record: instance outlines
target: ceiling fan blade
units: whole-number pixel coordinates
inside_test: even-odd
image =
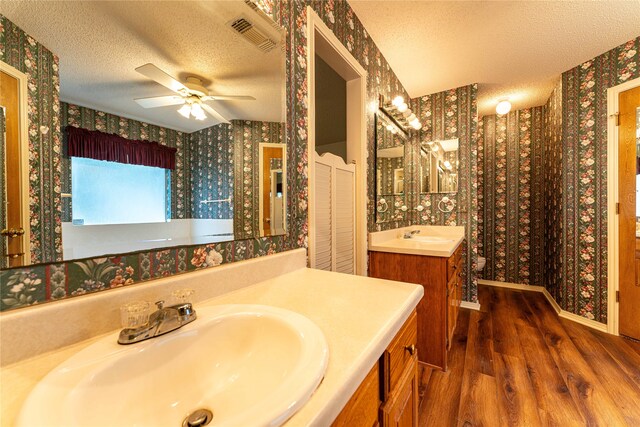
[[[188,93],[188,88],[177,80],[168,74],[151,63],[148,63],[144,65],[136,68],[135,70],[141,74],[147,77],[168,88],[173,91],[180,93]]]
[[[209,95],[202,97],[203,102],[204,101],[217,100],[255,100],[255,98],[251,96],[243,96],[221,95]]]
[[[138,98],[134,99],[138,104],[144,108],[153,108],[167,106],[178,105],[182,104],[186,101],[182,96],[176,95],[170,95],[166,96],[152,97],[142,98]]]
[[[229,120],[228,120],[221,115],[214,109],[210,106],[206,104],[202,104],[202,108],[214,118],[222,122],[226,123],[230,123]]]

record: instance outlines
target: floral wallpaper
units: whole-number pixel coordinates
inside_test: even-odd
[[[380,177],[378,189],[378,194],[383,197],[387,198],[395,193],[394,185],[395,181],[394,172],[397,169],[404,169],[404,157],[394,157],[390,158],[382,157],[377,159],[378,165],[378,170],[380,173]]]
[[[29,182],[30,228],[31,232],[30,249],[32,262],[42,262],[46,260],[60,260],[62,256],[61,227],[61,165],[60,160],[61,142],[59,106],[59,82],[58,57],[6,18],[0,14],[0,60],[28,75],[28,94],[27,98],[29,123],[28,133],[29,137]],[[42,129],[48,131],[43,134]]]
[[[423,126],[421,130],[414,135],[412,146],[412,174],[417,177],[418,171],[415,163],[420,159],[419,147],[421,143],[434,140],[459,138],[460,169],[457,193],[419,194],[416,181],[412,182],[411,191],[416,194],[412,200],[416,200],[414,207],[420,204],[425,208],[422,212],[412,211],[412,224],[463,225],[467,228],[463,251],[465,262],[463,300],[477,303],[477,278],[475,272],[478,253],[478,214],[477,210],[478,172],[477,158],[478,154],[477,84],[470,85],[412,99],[410,107],[419,118]],[[436,207],[445,195],[454,201],[452,211],[444,214]]]
[[[640,36],[562,74],[562,115],[563,189],[563,223],[562,270],[561,281],[557,290],[558,302],[562,308],[588,318],[603,322],[607,321],[607,179],[607,89],[640,76]]]
[[[274,122],[264,122],[240,120],[232,120],[233,129],[232,133],[235,165],[236,186],[234,192],[234,200],[242,200],[242,203],[236,203],[236,213],[234,217],[234,238],[242,239],[259,236],[259,197],[258,188],[260,167],[259,162],[259,143],[284,143],[283,124]],[[287,181],[291,180],[288,175]]]
[[[234,126],[229,124],[220,124],[189,134],[188,138],[189,154],[185,174],[189,175],[189,184],[186,190],[189,208],[187,218],[210,219],[229,219],[234,218],[234,200],[238,200],[238,206],[242,204],[243,199],[242,195],[238,198],[233,198],[234,188],[234,149],[233,136]],[[206,200],[221,200],[231,198],[231,203],[200,203]]]
[[[406,222],[409,218],[409,211],[402,211],[401,206],[411,206],[412,189],[411,162],[411,148],[412,140],[404,137],[399,133],[394,134],[386,128],[386,119],[381,119],[381,115],[377,114],[374,118],[376,128],[375,139],[375,150],[404,146],[404,153],[402,158],[392,158],[376,157],[375,176],[376,191],[379,195],[375,198],[376,206],[376,214],[375,219],[377,223],[396,222]],[[404,190],[402,194],[394,194],[393,187],[394,169],[404,168]]]
[[[523,284],[543,285],[544,257],[544,180],[543,171],[544,123],[545,110],[543,106],[511,112],[506,115],[492,115],[483,117],[479,131],[478,164],[479,254],[488,260],[482,275],[484,279]]]
[[[190,173],[192,169],[189,164],[190,160],[195,160],[198,166],[198,158],[192,159],[190,152],[189,134],[182,132],[162,127],[77,105],[61,102],[60,107],[61,126],[63,130],[63,140],[67,139],[64,129],[68,125],[91,130],[95,130],[118,135],[125,138],[154,141],[177,149],[176,156],[176,169],[170,172],[171,194],[170,193],[171,207],[170,213],[172,218],[182,219],[191,217],[191,206],[187,201],[187,196],[191,183]],[[71,193],[71,160],[66,154],[66,143],[63,143],[63,150],[61,158],[62,186],[62,193]],[[71,221],[72,216],[71,207],[71,199],[63,198],[63,221]],[[202,153],[196,149],[196,153]]]
[[[544,218],[545,222],[544,273],[544,286],[557,302],[559,300],[559,292],[562,281],[562,258],[561,254],[563,245],[563,199],[564,195],[563,180],[562,120],[562,80],[556,86],[545,106],[545,139],[543,163],[544,167],[544,207],[545,213]]]

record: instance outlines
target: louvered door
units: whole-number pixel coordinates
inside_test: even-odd
[[[315,193],[314,197],[315,223],[314,237],[315,247],[315,259],[312,263],[312,267],[324,270],[355,274],[355,164],[348,165],[339,157],[329,153],[325,153],[321,156],[316,153],[315,164]]]

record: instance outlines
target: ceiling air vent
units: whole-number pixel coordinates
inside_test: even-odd
[[[276,42],[266,36],[250,22],[244,18],[240,18],[235,20],[231,23],[231,27],[263,52],[268,52],[276,46]]]

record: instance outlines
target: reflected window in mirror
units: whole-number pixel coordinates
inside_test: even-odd
[[[164,222],[171,219],[167,210],[170,182],[170,175],[165,169],[140,165],[134,165],[76,157],[71,159],[72,181],[72,223],[77,226],[84,225],[109,224],[144,223]]]
[[[429,141],[420,144],[420,156],[419,160],[420,174],[420,194],[433,193],[456,193],[458,190],[458,178],[459,160],[458,155],[459,147],[459,143],[458,139]]]

